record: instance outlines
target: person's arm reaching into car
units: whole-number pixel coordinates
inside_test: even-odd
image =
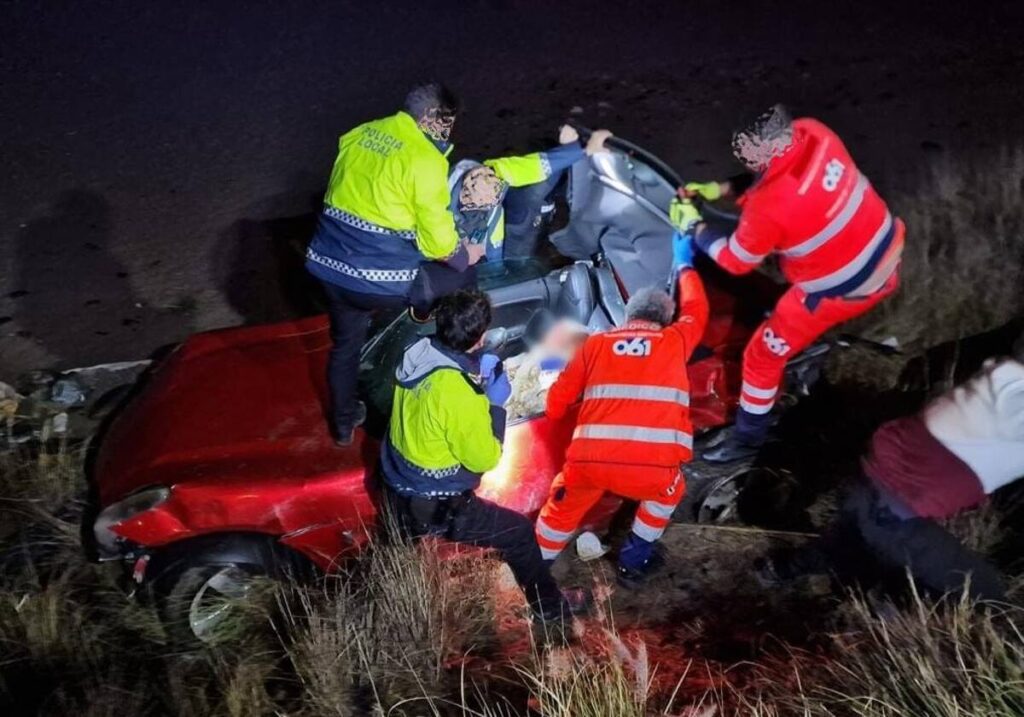
[[[714,230],[707,224],[701,224],[696,228],[695,241],[702,251],[709,256],[721,267],[732,274],[744,274],[751,271],[773,252],[781,237],[781,229],[771,220],[752,213],[748,210],[742,214],[736,230],[727,236]]]
[[[551,418],[557,420],[565,416],[571,406],[579,401],[584,389],[586,380],[586,371],[585,356],[587,349],[587,342],[577,351],[564,370],[549,390],[546,402],[546,415]]]
[[[445,430],[449,451],[467,470],[476,473],[482,473],[494,468],[500,460],[502,449],[501,437],[495,434],[495,423],[491,403],[486,396],[476,393],[464,380],[458,394],[447,399],[445,409]],[[502,418],[505,411],[501,411]]]
[[[683,268],[678,278],[677,294],[679,306],[677,320],[669,327],[682,335],[686,349],[686,359],[689,359],[704,333],[709,315],[709,306],[702,281],[694,268]]]
[[[606,130],[595,130],[585,148],[579,144],[578,135],[572,128],[567,125],[562,128],[560,136],[560,145],[552,149],[520,156],[505,157],[485,160],[483,164],[493,169],[496,175],[510,187],[519,187],[539,183],[565,170],[584,157],[604,150],[604,143],[612,134]]]

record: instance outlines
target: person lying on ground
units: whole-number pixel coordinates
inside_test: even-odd
[[[735,425],[725,440],[702,457],[711,462],[728,462],[754,456],[765,441],[772,423],[771,410],[778,396],[787,361],[795,357],[829,329],[868,312],[897,289],[905,229],[855,164],[840,138],[822,123],[810,118],[791,120],[782,105],[777,105],[746,129],[734,134],[733,153],[757,177],[738,199],[742,212],[738,227],[730,234],[708,223],[697,226],[697,245],[720,266],[735,275],[751,271],[772,254],[779,254],[782,273],[792,285],[754,334],[744,352],[741,397]],[[688,197],[697,194],[710,201],[745,189],[739,181],[690,184],[680,192]],[[690,222],[687,206],[677,200],[671,211],[681,224]]]
[[[686,366],[704,331],[709,309],[702,282],[692,266],[693,252],[690,237],[677,234],[673,240],[674,276],[677,269],[680,303],[675,321],[676,304],[665,291],[652,287],[633,294],[627,305],[625,326],[589,337],[548,392],[547,415],[558,420],[582,397],[578,420],[562,472],[554,481],[550,497],[537,518],[536,533],[545,560],[554,561],[572,539],[585,515],[607,491],[640,502],[631,531],[619,551],[618,582],[627,588],[637,588],[664,560],[655,548],[686,488],[680,466],[692,458],[692,426],[689,414],[689,384]]]
[[[988,360],[979,374],[928,404],[921,413],[883,424],[872,436],[869,452],[862,462],[862,475],[843,504],[839,519],[816,541],[798,550],[774,553],[761,561],[756,570],[763,583],[774,585],[807,573],[824,572],[834,567],[841,578],[853,577],[851,566],[863,567],[864,558],[870,558],[884,568],[906,569],[919,586],[934,594],[969,592],[974,599],[1004,600],[1006,585],[997,568],[968,548],[936,522],[978,505],[986,496],[1024,476],[1024,335],[1015,344],[1012,357]]]
[[[449,177],[451,208],[459,235],[472,246],[485,246],[488,261],[499,261],[505,256],[527,257],[534,254],[543,213],[553,208],[549,198],[567,169],[586,156],[605,151],[604,144],[611,134],[608,130],[597,130],[592,133],[585,146],[581,145],[578,133],[569,124],[560,128],[559,145],[551,150],[523,155],[484,160],[482,164],[473,160],[462,160],[454,166]]]
[[[537,619],[557,621],[586,608],[586,594],[579,591],[560,591],[537,545],[530,520],[523,515],[475,496],[483,473],[496,467],[501,457],[506,418],[504,407],[512,389],[496,355],[478,353],[491,320],[491,306],[487,295],[477,290],[462,290],[439,300],[436,309],[437,336],[422,339],[407,349],[396,372],[396,386],[389,428],[381,450],[380,468],[384,485],[384,500],[404,534],[416,538],[431,534],[456,542],[493,549],[510,566]]]

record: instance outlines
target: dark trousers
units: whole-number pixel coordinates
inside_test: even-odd
[[[328,357],[327,378],[331,399],[331,418],[335,430],[351,427],[357,417],[357,385],[360,353],[365,340],[371,316],[375,311],[399,311],[411,306],[421,315],[427,315],[437,298],[475,284],[477,275],[473,266],[461,273],[443,264],[434,262],[423,265],[408,297],[370,294],[352,291],[321,280],[327,298],[332,346]]]
[[[836,568],[841,577],[862,577],[865,572],[864,556],[866,552],[877,566],[890,571],[908,571],[917,585],[933,595],[960,594],[969,580],[969,593],[974,599],[1005,600],[1006,585],[998,570],[982,556],[968,548],[934,520],[917,517],[901,518],[876,489],[866,478],[862,478],[845,499],[836,523],[831,526],[820,539],[795,552],[790,560],[790,567],[796,572],[819,572],[823,569]]]
[[[541,208],[552,196],[564,172],[560,172],[541,182],[523,187],[513,187],[508,189],[503,204],[505,215],[505,236],[503,253],[506,258],[521,258],[535,255],[542,228]]]
[[[425,535],[436,535],[458,543],[495,550],[500,558],[508,564],[532,608],[541,614],[558,614],[562,605],[562,595],[551,573],[549,564],[543,560],[535,538],[533,524],[526,516],[477,497],[472,493],[452,499],[435,499],[403,496],[385,486],[383,493],[388,508],[397,519],[398,525],[405,535],[416,539]]]

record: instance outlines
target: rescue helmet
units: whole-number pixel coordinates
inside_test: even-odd
[[[628,321],[636,320],[653,322],[663,327],[671,324],[676,309],[674,300],[664,291],[656,286],[651,286],[639,290],[630,297],[626,307],[626,317]]]
[[[734,133],[732,140],[732,148],[735,157],[753,172],[764,172],[773,159],[783,154],[792,146],[793,140],[792,119],[787,109],[781,104],[776,104],[744,128]]]
[[[501,200],[506,188],[505,182],[500,179],[492,168],[487,166],[476,166],[466,172],[463,178],[459,194],[459,205],[465,209],[488,209],[498,204]]]
[[[417,85],[410,90],[406,96],[403,109],[415,119],[420,129],[433,139],[440,142],[448,142],[459,108],[459,101],[453,92],[443,84],[431,81]]]

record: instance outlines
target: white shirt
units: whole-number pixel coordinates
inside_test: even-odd
[[[924,410],[924,422],[931,434],[972,469],[987,495],[1024,475],[1024,364],[1014,359],[988,359],[981,371],[968,381],[930,403]]]

